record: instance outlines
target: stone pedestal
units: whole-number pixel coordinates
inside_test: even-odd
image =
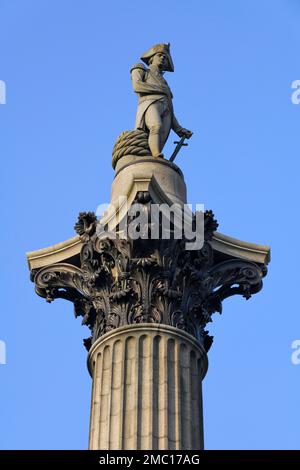
[[[101,449],[110,450],[135,450],[174,449],[178,450],[203,449],[202,381],[207,370],[207,356],[205,351],[195,338],[185,332],[170,326],[145,323],[122,327],[105,334],[94,343],[89,353],[88,365],[93,381],[89,448],[93,450]]]

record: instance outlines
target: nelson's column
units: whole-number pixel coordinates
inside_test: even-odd
[[[202,382],[208,367],[207,353],[212,343],[212,338],[205,329],[214,312],[221,312],[223,299],[238,294],[247,299],[262,289],[262,278],[266,275],[270,254],[268,247],[237,240],[216,231],[218,225],[211,210],[192,213],[187,207],[186,188],[182,172],[173,160],[192,132],[182,127],[176,119],[172,103],[172,93],[162,73],[174,70],[169,44],[158,44],[147,51],[131,69],[132,86],[138,97],[138,105],[135,130],[123,132],[114,145],[112,163],[116,173],[112,185],[110,206],[99,221],[93,212],[80,213],[75,228],[76,236],[53,246],[28,253],[28,263],[37,294],[51,302],[58,297],[73,302],[76,317],[81,316],[83,324],[89,327],[92,335],[83,341],[88,351],[88,368],[93,381],[90,426],[89,449],[203,449]],[[180,137],[171,159],[166,159],[162,151],[171,129]]]

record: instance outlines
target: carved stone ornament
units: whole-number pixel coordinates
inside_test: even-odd
[[[204,246],[199,250],[186,251],[184,239],[138,239],[110,238],[109,233],[98,236],[96,215],[92,213],[80,213],[75,229],[83,242],[79,259],[76,264],[58,263],[32,271],[32,278],[36,286],[36,292],[50,302],[57,298],[63,298],[74,303],[75,317],[83,316],[82,323],[90,328],[91,336],[83,341],[87,349],[102,335],[111,330],[124,325],[140,323],[160,323],[173,326],[186,331],[198,339],[208,352],[213,340],[205,328],[215,311],[221,313],[223,300],[231,295],[239,294],[248,299],[262,288],[262,279],[266,274],[266,266],[245,260],[231,258],[219,259],[210,242],[212,236],[218,225],[211,211],[206,211],[204,215]],[[151,203],[149,193],[137,193],[137,200],[149,207]]]

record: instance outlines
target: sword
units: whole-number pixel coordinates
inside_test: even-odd
[[[186,136],[182,136],[184,137],[181,137],[180,141],[174,141],[174,144],[177,144],[174,151],[169,160],[169,161],[173,162],[175,159],[182,146],[188,146],[188,144],[184,142],[187,137]]]

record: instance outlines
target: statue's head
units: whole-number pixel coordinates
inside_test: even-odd
[[[153,64],[157,65],[161,70],[165,71],[169,71],[174,72],[174,67],[170,52],[170,43],[166,44],[158,44],[152,47],[141,56],[141,60],[148,65]]]

